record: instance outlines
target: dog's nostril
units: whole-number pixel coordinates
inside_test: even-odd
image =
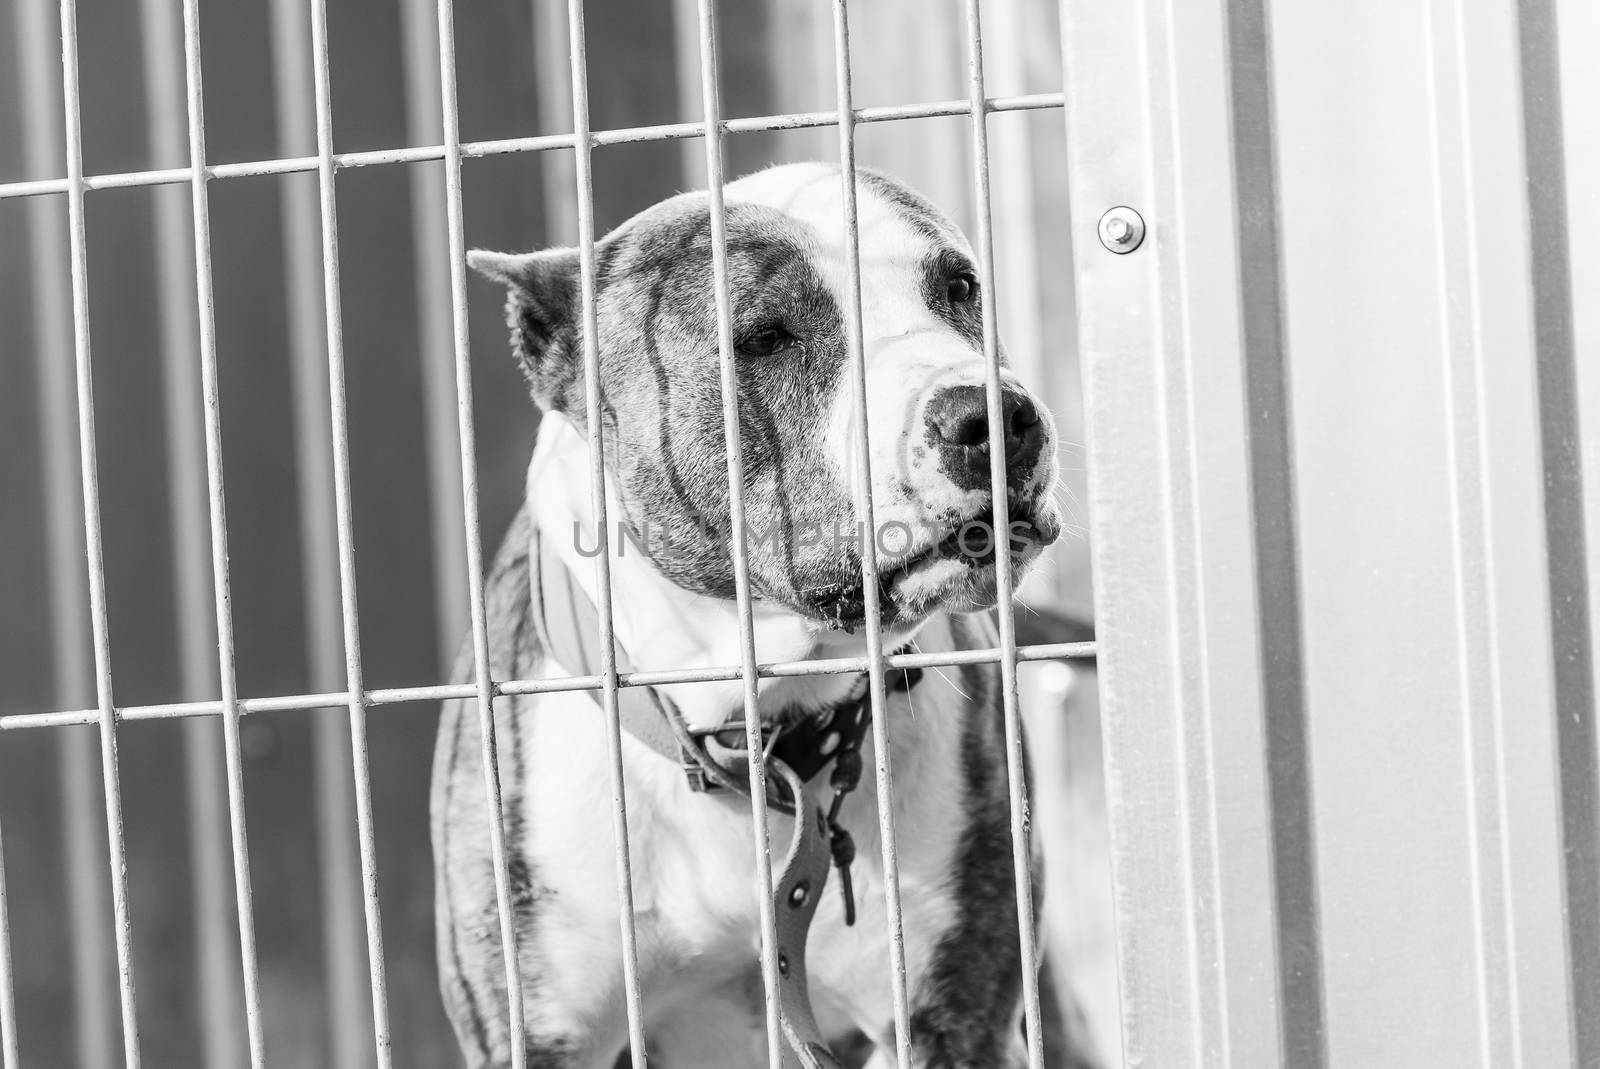
[[[941,438],[949,444],[970,447],[985,444],[988,438],[987,414],[984,410],[969,411],[941,422],[939,428]]]
[[[1039,414],[1031,398],[1026,395],[1012,395],[1017,397],[1015,407],[1009,412],[1008,427],[1008,437],[1013,438],[1020,438],[1026,431],[1040,424]]]

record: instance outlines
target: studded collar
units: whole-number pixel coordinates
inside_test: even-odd
[[[859,748],[870,728],[871,710],[868,676],[864,673],[858,676],[846,697],[821,711],[780,726],[764,728],[767,757],[782,760],[804,781],[809,782],[824,770],[841,752]],[[737,756],[741,764],[747,745],[747,735],[743,719],[735,719],[713,728],[693,732],[716,757]],[[885,670],[885,684],[887,693],[910,692],[921,681],[922,669],[913,668]]]

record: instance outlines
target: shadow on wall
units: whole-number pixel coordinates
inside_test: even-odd
[[[251,697],[344,689],[337,574],[326,555],[334,525],[325,479],[305,444],[327,434],[327,411],[305,405],[323,356],[314,176],[218,178],[209,187],[238,694]],[[452,380],[447,274],[428,257],[443,239],[438,164],[349,168],[338,175],[339,243],[361,654],[368,688],[436,683],[464,625],[453,424],[429,424]],[[217,698],[203,468],[182,434],[199,389],[168,381],[173,349],[195,344],[187,187],[165,186],[93,191],[87,198],[88,281],[111,660],[118,706]],[[0,619],[0,715],[94,706],[83,575],[64,197],[0,198]],[[318,852],[351,840],[318,801],[350,789],[342,708],[248,716],[242,738],[266,1045],[277,1065],[362,1065],[371,1055],[362,1027],[339,1029],[330,981],[366,997],[365,945],[351,871],[331,880]],[[110,1064],[120,1056],[96,735],[91,727],[0,734],[0,804],[24,1065]],[[196,944],[196,921],[210,910],[231,924],[232,888],[200,896],[194,835],[221,834],[190,802],[198,786],[184,755],[222,767],[219,728],[210,721],[129,723],[118,734],[142,1055],[150,1066],[206,1065],[205,1006],[238,1006],[235,942]],[[368,736],[395,1064],[453,1065],[458,1056],[435,991],[426,787],[437,708],[421,704],[374,707]],[[92,175],[185,165],[185,127],[157,121],[182,109],[181,43],[177,2],[81,0],[79,22],[85,172]],[[1041,300],[1038,278],[1071,279],[1063,241],[1032,237],[1065,233],[1060,112],[997,115],[991,122],[1011,195],[997,211],[1003,274],[1025,280],[1006,307],[1013,355],[1043,379],[1069,441],[1082,441],[1074,353],[1040,354],[1039,338],[1071,338],[1071,301]],[[294,83],[285,43],[305,48],[303,4],[230,3],[202,8],[208,160],[233,162],[313,153],[309,83]],[[436,142],[436,66],[429,66],[431,4],[346,0],[328,6],[335,149],[342,152]],[[565,45],[541,5],[498,1],[459,6],[456,26],[463,138],[478,141],[566,129]],[[594,0],[587,5],[593,129],[679,122],[698,114],[698,67],[676,59],[673,5]],[[774,0],[722,5],[725,112],[731,116],[826,108],[833,103],[828,13]],[[49,2],[17,0],[0,19],[0,92],[0,183],[63,175],[57,17]],[[482,525],[488,552],[516,509],[536,422],[507,351],[498,295],[473,289],[470,319]],[[570,153],[495,155],[466,162],[463,175],[468,245],[528,247],[571,237]],[[914,19],[911,0],[857,12],[858,105],[964,98],[959,20]],[[971,222],[965,121],[951,119],[861,128],[861,162],[899,172]],[[603,228],[698,180],[699,140],[606,146],[594,154],[597,224]],[[1009,52],[991,42],[995,94],[1059,90],[1052,5],[1038,0]],[[837,158],[833,130],[731,136],[730,172],[801,158]],[[1031,599],[1088,612],[1087,548],[1077,542]],[[1063,455],[1069,486],[1082,491],[1081,452]],[[280,6],[295,20],[286,38],[271,21]],[[223,981],[204,989],[205,960]],[[908,63],[879,62],[900,47]]]

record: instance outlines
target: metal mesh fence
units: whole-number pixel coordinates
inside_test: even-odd
[[[994,649],[886,656],[881,639],[875,553],[863,551],[867,649],[865,657],[758,664],[746,554],[741,455],[722,188],[724,136],[748,131],[836,127],[853,299],[846,305],[860,486],[871,486],[862,334],[854,142],[858,125],[934,116],[968,116],[977,208],[977,252],[985,284],[995,275],[987,120],[995,112],[1060,108],[1060,94],[991,98],[987,93],[978,0],[966,0],[967,99],[858,109],[852,100],[849,18],[845,0],[833,3],[837,108],[724,120],[718,94],[717,11],[704,0],[695,12],[701,121],[592,131],[582,0],[567,5],[573,132],[465,143],[461,136],[451,0],[438,0],[436,75],[424,69],[427,9],[406,4],[408,84],[440,120],[422,147],[336,153],[325,0],[273,0],[281,158],[213,165],[207,158],[199,0],[183,0],[183,100],[160,100],[153,90],[149,125],[153,144],[187,146],[186,167],[85,175],[79,92],[79,42],[75,0],[61,0],[59,96],[65,108],[64,177],[0,183],[0,199],[63,196],[76,391],[72,408],[46,412],[56,487],[74,478],[58,459],[72,455],[66,437],[75,417],[85,556],[54,598],[68,616],[86,600],[93,655],[93,703],[84,707],[0,716],[0,732],[93,724],[97,729],[113,912],[109,931],[92,923],[93,904],[72,906],[78,941],[115,943],[124,1064],[140,1065],[138,989],[131,936],[117,743],[124,724],[183,717],[191,723],[189,811],[200,859],[196,877],[200,942],[221,952],[231,933],[230,880],[239,954],[211,953],[203,959],[203,1032],[211,1065],[247,1048],[252,1067],[266,1065],[240,741],[241,718],[285,711],[343,708],[344,724],[324,716],[317,723],[317,792],[327,832],[319,842],[331,909],[349,896],[338,884],[354,866],[366,928],[367,990],[362,992],[349,938],[330,937],[326,967],[330,997],[340,1008],[334,1045],[344,1058],[360,1049],[354,1008],[369,1005],[378,1065],[389,1066],[391,1041],[367,736],[374,711],[392,703],[463,698],[477,702],[515,1065],[523,1065],[521,984],[505,854],[494,714],[495,698],[506,695],[592,691],[601,705],[609,733],[622,954],[633,1064],[645,1064],[618,703],[619,688],[684,682],[741,680],[749,733],[769,1060],[780,1065],[782,1041],[757,679],[822,673],[868,672],[874,712],[883,713],[886,668],[999,663],[1003,690],[1025,1009],[1031,1066],[1043,1065],[1017,671],[1018,662],[1092,655],[1087,643],[1019,646],[1009,607],[1013,578],[1006,554],[998,554],[1000,645]],[[683,671],[617,672],[599,417],[593,149],[628,142],[702,139],[709,188],[725,437],[740,621],[741,663]],[[484,606],[484,575],[465,279],[462,160],[499,154],[570,150],[581,266],[585,371],[594,504],[601,551],[596,554],[601,671],[560,679],[494,679]],[[442,183],[430,177],[413,197],[419,235],[443,214],[444,248],[429,248],[421,288],[449,285],[449,323],[425,325],[453,348],[453,384],[442,364],[429,412],[431,481],[460,488],[464,525],[431,517],[444,552],[465,561],[465,615],[471,621],[472,682],[370,689],[362,671],[336,189],[340,171],[393,164],[442,163]],[[310,582],[337,586],[338,613],[312,613],[307,627],[314,676],[327,690],[269,697],[241,696],[237,687],[210,234],[210,184],[237,177],[305,173],[317,176],[287,195],[284,239],[299,260],[320,243],[321,309],[311,276],[290,277],[298,451],[306,511],[334,502],[335,538],[308,533]],[[178,592],[186,628],[184,667],[192,694],[220,680],[220,698],[125,706],[116,701],[108,623],[89,322],[88,240],[84,213],[88,193],[137,186],[188,186],[187,216],[168,197],[157,222],[163,251],[158,270],[168,345],[164,368],[175,414],[174,487],[195,486],[203,469],[205,493],[174,497],[175,553],[210,553],[212,606],[201,582]],[[896,1063],[910,1066],[908,993],[892,807],[879,806],[889,928],[889,982],[893,991]],[[0,865],[0,1021],[6,1066],[19,1066],[8,918]],[[989,421],[1002,421],[995,306],[983,317]],[[884,716],[874,715],[875,787],[881,799],[895,790]],[[24,3],[23,46],[36,52],[55,36],[41,3]],[[1008,529],[1003,450],[994,450],[990,471],[998,530]],[[36,61],[23,73],[38,100],[50,91],[50,64]],[[242,978],[244,1036],[227,997],[229,971]],[[211,723],[220,724],[225,763],[219,771],[208,747]],[[79,840],[90,814],[81,808],[65,818]],[[451,613],[460,584],[446,582],[440,605]],[[296,122],[309,92],[314,129]],[[155,53],[146,59],[156,69],[179,58]],[[348,831],[353,823],[358,867],[351,864]],[[146,34],[146,49],[160,50],[161,32]],[[867,495],[864,530],[876,531]]]

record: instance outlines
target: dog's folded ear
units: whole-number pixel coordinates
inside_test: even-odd
[[[576,251],[564,247],[526,253],[510,253],[481,249],[468,251],[467,258],[470,267],[486,277],[502,283],[511,288],[531,292],[539,291],[553,275],[563,273],[569,259],[576,266]]]
[[[472,249],[467,256],[469,267],[507,287],[506,315],[513,349],[536,401],[548,408],[564,409],[563,398],[576,375],[578,364],[575,353],[580,311],[579,258],[575,248],[556,248],[521,254]]]

